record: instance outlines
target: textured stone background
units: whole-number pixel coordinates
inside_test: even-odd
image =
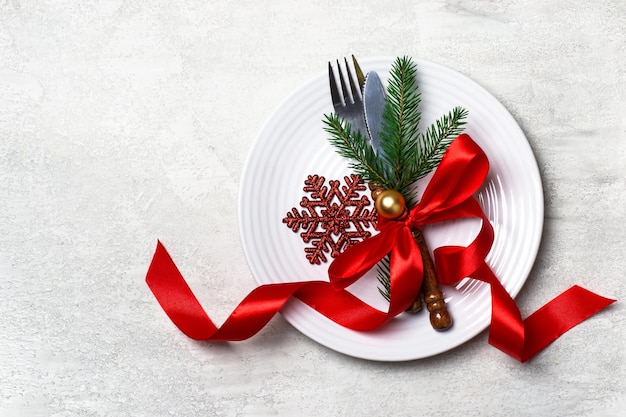
[[[0,0],[0,416],[254,416],[277,415],[326,416],[537,416],[619,416],[626,407],[626,334],[623,303],[617,304],[574,329],[527,364],[519,364],[487,344],[487,331],[453,351],[430,359],[403,363],[373,363],[340,355],[305,337],[279,317],[250,341],[228,345],[203,344],[189,340],[168,321],[143,281],[157,238],[163,241],[214,320],[220,324],[239,300],[256,285],[246,265],[238,236],[237,209],[238,188],[246,156],[263,122],[288,94],[325,68],[327,60],[353,53],[360,57],[405,54],[450,66],[487,87],[510,111],[524,130],[537,157],[545,189],[545,230],[536,266],[517,300],[525,316],[574,283],[621,300],[626,296],[624,241],[626,234],[626,4],[622,0],[422,1],[202,1],[180,0],[141,2],[114,0],[97,2]]]

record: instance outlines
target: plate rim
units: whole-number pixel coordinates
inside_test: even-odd
[[[523,130],[509,111],[499,100],[484,87],[464,74],[447,66],[434,62],[422,59],[413,59],[419,69],[421,65],[427,65],[451,72],[465,83],[470,83],[472,87],[480,89],[482,94],[493,102],[507,118],[506,124],[508,128],[514,128],[524,140],[516,145],[523,145],[532,157],[532,165],[527,167],[530,175],[536,180],[532,181],[536,194],[536,229],[533,233],[533,247],[527,249],[531,254],[528,261],[523,270],[523,278],[512,288],[507,290],[513,298],[517,296],[527,281],[535,263],[542,239],[544,223],[544,190],[537,161],[530,143]],[[257,284],[263,284],[255,272],[251,259],[250,249],[246,243],[245,231],[242,225],[244,221],[244,212],[242,202],[249,172],[258,147],[264,145],[259,141],[276,116],[290,102],[313,84],[317,84],[328,75],[320,71],[298,86],[279,102],[277,106],[271,111],[258,131],[251,147],[248,152],[243,168],[239,187],[238,212],[239,234],[245,256],[250,270]],[[354,353],[331,346],[311,336],[297,320],[291,320],[289,311],[295,302],[304,306],[314,314],[318,314],[315,310],[298,300],[290,300],[281,311],[281,314],[289,324],[314,341],[334,351],[353,357],[375,361],[394,362],[416,360],[434,356],[448,351],[466,343],[490,326],[490,320],[483,325],[479,325],[469,336],[459,343],[453,346],[445,347],[428,355],[399,357],[381,357]],[[373,62],[379,63],[384,61],[390,66],[397,57],[387,56],[373,56],[375,57],[359,58],[362,67]]]

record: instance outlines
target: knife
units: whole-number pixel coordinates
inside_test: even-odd
[[[381,141],[380,134],[382,130],[383,118],[383,112],[386,99],[385,90],[381,80],[376,72],[372,71],[366,75],[363,90],[363,100],[366,125],[371,141],[371,146],[379,157],[383,156],[383,151],[381,147]]]

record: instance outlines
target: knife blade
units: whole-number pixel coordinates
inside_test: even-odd
[[[383,112],[386,98],[385,91],[381,80],[376,72],[371,71],[366,75],[363,90],[363,96],[365,119],[366,125],[371,141],[371,146],[379,157],[383,155],[383,151],[381,147],[381,139],[380,134],[382,130],[383,120]]]

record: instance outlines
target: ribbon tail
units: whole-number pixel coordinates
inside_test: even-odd
[[[196,340],[205,340],[218,330],[205,312],[184,279],[163,245],[159,241],[146,276],[146,283],[165,312],[175,325],[187,336]]]
[[[512,298],[487,265],[483,264],[476,273],[477,278],[490,284],[492,300],[492,314],[489,335],[489,343],[515,359],[521,361],[527,334],[525,328],[519,309]]]
[[[421,288],[424,272],[422,256],[413,236],[409,228],[402,228],[397,236],[397,244],[391,254],[390,263],[390,298],[389,311],[391,315],[395,316],[406,310],[415,300]]]
[[[181,274],[163,245],[159,241],[146,277],[146,282],[161,306],[173,323],[187,336],[196,340],[229,341],[244,340],[256,334],[282,307],[296,290],[302,287],[304,283],[275,284],[258,287],[249,294],[239,305],[219,329],[214,324],[204,310]]]
[[[518,307],[488,266],[484,264],[476,273],[476,278],[489,283],[491,287],[492,299],[492,318],[489,339],[489,343],[520,362],[526,362],[572,328],[616,301],[598,295],[579,286],[574,286],[553,299],[527,318],[522,321]]]
[[[575,285],[559,295],[527,318],[524,322],[527,338],[521,360],[523,363],[531,358],[573,327],[607,307],[617,300],[603,297],[579,286]],[[551,324],[546,328],[545,323]]]

